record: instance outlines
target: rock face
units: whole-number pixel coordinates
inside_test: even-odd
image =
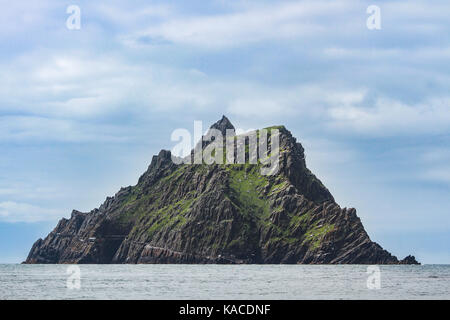
[[[87,213],[73,211],[70,219],[62,219],[55,228],[44,240],[40,239],[33,245],[25,263],[246,263],[271,264],[418,264],[412,255],[400,261],[376,243],[371,241],[354,209],[340,208],[326,187],[306,167],[304,149],[285,127],[277,126],[267,130],[278,129],[280,133],[280,166],[277,175],[265,176],[260,174],[261,164],[177,164],[172,163],[170,152],[163,150],[151,160],[151,164],[135,186],[123,188],[113,197],[109,197],[99,208]],[[211,127],[223,131],[234,128],[228,118],[224,117]]]

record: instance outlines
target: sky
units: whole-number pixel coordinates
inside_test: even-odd
[[[25,259],[34,241],[50,232],[61,217],[69,217],[72,210],[91,211],[123,186],[134,185],[159,149],[172,149],[176,143],[169,138],[176,128],[185,128],[192,132],[194,120],[202,120],[205,127],[226,115],[237,128],[248,129],[284,124],[305,148],[307,165],[330,190],[341,207],[355,207],[370,237],[399,258],[412,254],[422,263],[450,263],[450,26],[448,1],[315,0],[309,1],[224,0],[196,1],[41,0],[13,1],[0,0],[0,263],[18,263]],[[365,24],[370,15],[366,11],[371,4],[380,7],[381,29],[369,30]],[[77,5],[80,9],[80,29],[69,29],[67,7]]]

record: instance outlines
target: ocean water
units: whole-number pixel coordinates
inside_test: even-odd
[[[237,299],[418,299],[450,299],[450,265],[398,266],[380,266],[368,269],[366,265],[81,265],[77,266],[61,265],[11,265],[0,265],[0,299]]]

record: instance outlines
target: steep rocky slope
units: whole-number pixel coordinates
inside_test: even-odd
[[[172,162],[170,152],[163,150],[153,158],[148,169],[134,186],[123,188],[113,197],[108,198],[99,208],[87,213],[73,211],[70,219],[62,219],[55,228],[44,240],[40,239],[34,244],[25,263],[230,263],[379,264],[418,263],[411,255],[400,261],[370,239],[354,209],[339,208],[328,189],[306,167],[303,148],[285,127],[277,126],[280,133],[280,169],[277,175],[265,176],[260,174],[260,164],[183,164],[177,165]],[[211,127],[224,132],[234,126],[224,117]]]

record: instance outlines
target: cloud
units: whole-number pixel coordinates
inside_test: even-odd
[[[447,132],[450,125],[450,114],[448,110],[450,103],[450,97],[439,99],[432,99],[416,105],[409,105],[395,100],[384,98],[380,98],[375,101],[374,105],[366,106],[362,103],[358,105],[351,104],[333,107],[329,108],[329,113],[332,120],[332,125],[338,128],[346,130],[350,129],[360,133],[366,133],[371,135],[384,136],[403,134],[411,134],[415,135],[428,133],[429,134],[436,134]]]
[[[4,72],[0,79],[0,111],[11,114],[25,112],[36,116],[71,119],[93,119],[106,114],[135,113],[142,114],[154,110],[160,111],[184,108],[207,108],[214,103],[208,91],[208,82],[202,73],[191,69],[179,70],[151,63],[136,64],[123,58],[112,55],[92,55],[81,53],[63,54],[55,52],[48,56],[46,52],[32,52],[2,65]],[[55,122],[59,127],[68,126],[67,122]],[[40,60],[39,65],[35,60]]]
[[[6,6],[2,5],[2,10],[0,10],[0,21],[2,21],[2,26],[0,29],[0,39],[3,37],[10,37],[12,34],[17,35],[22,35],[30,30],[40,28],[45,28],[52,24],[52,20],[48,18],[57,3],[53,1],[41,0],[30,0],[25,3],[23,2],[18,2],[10,3]]]
[[[27,201],[46,200],[51,200],[62,196],[63,192],[60,187],[58,188],[54,187],[46,186],[39,181],[31,182],[29,178],[25,181],[21,182],[13,181],[15,182],[7,181],[3,180],[0,184],[0,198],[19,199],[26,199]],[[18,180],[18,177],[15,178]]]
[[[128,36],[127,41],[136,40],[146,37],[166,40],[171,43],[186,44],[210,48],[235,47],[244,44],[250,44],[268,40],[283,39],[287,40],[299,37],[310,37],[315,34],[326,32],[327,28],[324,25],[311,20],[312,17],[332,16],[337,17],[348,7],[348,3],[316,1],[304,1],[300,2],[286,2],[268,5],[236,6],[239,10],[229,13],[210,15],[181,16],[173,15],[160,23],[151,26]]]
[[[419,157],[419,161],[426,163],[450,163],[450,149],[444,147],[442,148],[438,146],[434,146],[430,148],[429,148],[421,153]]]
[[[211,14],[181,14],[175,10],[165,10],[161,14],[165,19],[149,22],[147,27],[140,27],[127,34],[123,34],[123,38],[127,44],[138,43],[141,38],[156,39],[163,39],[169,43],[196,46],[206,49],[216,49],[233,48],[255,44],[265,41],[308,41],[308,48],[311,44],[324,43],[332,43],[341,40],[349,44],[357,40],[369,48],[373,46],[368,38],[363,36],[367,34],[366,21],[367,17],[366,9],[371,3],[367,1],[307,1],[282,1],[272,2],[250,1],[237,1],[230,5],[224,5],[224,12]],[[392,37],[400,38],[401,33],[416,34],[422,36],[435,36],[436,32],[443,32],[448,31],[447,18],[444,13],[450,9],[450,4],[442,2],[426,2],[417,0],[407,5],[402,1],[392,1],[379,4],[382,15],[382,24],[388,33],[384,33],[388,40]],[[416,42],[431,42],[431,38],[423,39],[419,37]],[[401,42],[408,45],[406,41]]]
[[[229,90],[232,98],[228,104],[227,111],[239,117],[259,117],[274,116],[282,118],[287,115],[309,117],[320,119],[325,119],[329,108],[336,105],[348,106],[361,102],[364,98],[366,93],[366,89],[360,89],[350,90],[333,88],[327,85],[316,84],[312,84],[293,86],[284,86],[283,88],[271,87],[267,85],[253,85],[246,83],[239,83],[239,94],[233,96],[233,90]]]
[[[436,182],[442,182],[448,184],[450,184],[450,165],[449,167],[448,165],[443,167],[430,169],[423,173],[422,178],[426,180],[430,180]]]
[[[75,142],[122,143],[131,141],[136,138],[136,133],[131,129],[123,126],[107,124],[89,123],[85,123],[81,121],[38,117],[40,116],[2,116],[0,119],[0,142]]]
[[[417,160],[418,164],[421,169],[416,176],[423,181],[450,185],[450,151],[445,142],[444,146],[435,145],[427,148],[421,151]]]
[[[372,34],[365,28],[366,2],[291,1],[271,2],[238,1],[231,4],[215,3],[213,9],[190,10],[182,3],[149,5],[139,1],[136,7],[116,0],[108,3],[81,3],[82,10],[91,17],[83,26],[82,32],[75,33],[59,28],[48,30],[50,49],[44,50],[36,47],[16,55],[13,59],[1,60],[0,91],[0,110],[5,116],[4,140],[16,137],[28,138],[35,134],[42,137],[67,136],[69,140],[87,141],[99,131],[122,127],[119,121],[125,113],[128,118],[143,119],[153,112],[185,114],[228,113],[242,118],[299,117],[311,120],[330,131],[350,134],[359,133],[375,136],[415,133],[430,134],[446,132],[449,122],[446,110],[449,100],[447,90],[450,79],[444,71],[449,50],[435,34],[413,40],[408,37],[413,31],[405,31],[406,26],[420,30],[424,24],[448,29],[443,13],[448,4],[434,3],[424,16],[419,9],[426,3],[418,0],[409,7],[398,1],[381,4],[384,30]],[[58,8],[48,2],[38,15],[47,17],[49,26],[62,17],[55,15]],[[13,6],[12,12],[28,12],[33,7]],[[39,122],[55,128],[40,132]],[[134,41],[137,46],[123,46],[123,39]],[[229,70],[229,61],[240,61],[244,61]],[[107,51],[101,44],[103,36],[108,39]],[[209,48],[224,49],[218,56]],[[175,45],[156,48],[152,46],[169,43]],[[103,117],[107,117],[110,126],[102,125]],[[80,120],[84,131],[90,133],[79,132]],[[28,38],[18,38],[29,44]],[[102,137],[110,135],[103,131]]]
[[[391,97],[388,92],[377,91],[361,84],[349,86],[344,83],[338,86],[326,81],[318,81],[302,84],[276,86],[245,79],[237,80],[215,77],[194,68],[174,68],[151,62],[135,63],[119,55],[93,55],[77,52],[69,54],[55,53],[45,57],[45,53],[37,51],[19,57],[3,66],[6,72],[0,78],[0,112],[7,114],[0,118],[1,141],[29,139],[67,141],[126,141],[138,135],[138,128],[128,128],[122,121],[122,114],[135,119],[145,118],[153,112],[165,113],[208,112],[220,109],[238,117],[249,118],[260,118],[271,117],[282,120],[288,115],[318,122],[328,130],[349,134],[360,133],[372,136],[386,136],[398,134],[434,134],[447,132],[450,125],[450,116],[448,112],[450,97],[446,96],[422,97],[423,101],[412,104],[397,97]],[[114,120],[104,123],[101,119],[104,115]],[[313,121],[306,125],[314,126]],[[42,59],[38,65],[36,59]],[[23,95],[24,86],[27,94]]]
[[[22,222],[30,222],[28,223],[43,221],[49,221],[54,220],[61,217],[61,211],[59,210],[43,208],[33,205],[25,203],[21,203],[9,201],[4,202],[0,202],[0,222],[9,222],[13,223]]]
[[[133,5],[128,5],[125,11],[122,6],[125,4],[118,1],[109,1],[107,2],[89,3],[90,9],[94,9],[96,13],[101,19],[105,19],[129,28],[131,26],[137,26],[147,21],[155,19],[166,19],[173,15],[174,11],[173,5],[165,4],[151,4],[145,2],[143,6],[137,7]]]

